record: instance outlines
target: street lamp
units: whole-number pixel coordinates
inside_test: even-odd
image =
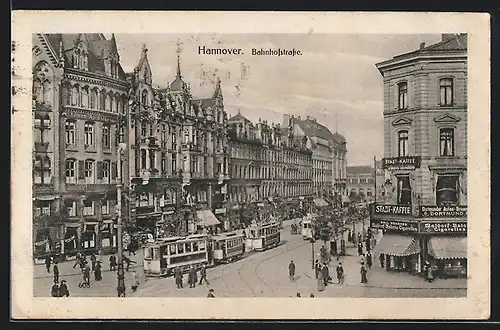
[[[312,236],[309,240],[311,244],[312,250],[311,249],[312,253],[312,268],[314,271],[315,267],[315,240]]]
[[[123,143],[119,143],[117,149],[117,180],[116,184],[117,192],[117,205],[116,210],[117,214],[118,238],[117,236],[118,246],[118,262],[117,281],[118,279],[117,289],[118,297],[125,297],[125,290],[126,290],[124,278],[125,278],[123,263],[123,241],[122,237],[123,233],[122,226],[122,184],[121,161],[121,152],[126,149],[126,145]]]

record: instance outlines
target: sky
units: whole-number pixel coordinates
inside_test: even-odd
[[[362,165],[372,165],[374,155],[379,159],[383,157],[383,79],[374,64],[404,53],[417,50],[423,41],[428,45],[440,41],[440,35],[317,34],[200,34],[196,35],[178,34],[115,34],[121,63],[125,72],[132,72],[140,58],[143,43],[147,47],[154,85],[165,87],[175,79],[177,60],[177,50],[180,49],[180,64],[184,82],[189,83],[194,98],[210,97],[213,91],[216,78],[220,76],[225,108],[229,118],[239,112],[254,123],[260,119],[282,124],[284,113],[302,117],[311,116],[330,129],[332,133],[338,132],[347,139],[347,166]],[[251,56],[252,48],[260,49],[281,48],[301,50],[303,56]],[[199,45],[208,48],[242,48],[243,55],[205,55],[197,53]]]

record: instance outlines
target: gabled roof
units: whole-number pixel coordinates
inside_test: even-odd
[[[245,117],[239,112],[237,114],[231,117],[228,121],[229,122],[239,122],[243,121],[244,122],[250,123],[252,122]]]

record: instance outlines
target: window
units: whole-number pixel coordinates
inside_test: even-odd
[[[161,161],[160,168],[162,173],[164,173],[166,170],[166,154],[167,153],[163,152],[161,154]]]
[[[90,94],[90,98],[89,102],[91,110],[92,109],[96,109],[97,107],[98,94],[97,90],[91,90]]]
[[[172,131],[171,135],[172,139],[172,150],[176,150],[177,149],[176,132],[175,128],[173,128]]]
[[[149,105],[148,104],[148,94],[147,90],[143,90],[141,98],[141,103],[145,106]]]
[[[68,216],[73,217],[77,216],[77,206],[75,201],[73,201],[68,205],[67,203],[66,206],[68,214]]]
[[[71,105],[74,106],[79,106],[80,91],[78,86],[74,86],[72,89],[71,96]]]
[[[203,171],[204,173],[208,173],[208,158],[206,157],[204,157],[203,164]]]
[[[459,194],[460,190],[459,181],[459,175],[439,175],[437,180],[436,195],[436,204],[441,206],[442,205],[457,205],[459,201]]]
[[[453,104],[453,80],[450,78],[443,78],[445,79],[440,79],[440,105],[443,106],[449,106]]]
[[[37,216],[46,215],[51,215],[50,201],[38,201],[38,205],[36,206],[35,213]]]
[[[85,200],[84,202],[83,215],[91,216],[94,215],[94,201]]]
[[[92,160],[85,160],[84,167],[85,183],[90,184],[94,183],[94,170],[95,162]]]
[[[101,214],[105,215],[110,214],[110,201],[108,200],[103,200],[101,206]]]
[[[83,88],[82,91],[82,107],[84,108],[88,108],[89,106],[89,97],[88,88]]]
[[[102,177],[103,183],[110,183],[110,179],[111,163],[110,161],[103,161],[102,166]]]
[[[112,103],[112,96],[110,94],[106,94],[105,97],[105,110],[107,111],[111,111]]]
[[[407,109],[408,107],[408,86],[406,82],[404,82],[398,84],[398,109]]]
[[[409,155],[408,144],[408,131],[404,130],[405,131],[399,131],[398,134],[398,156],[400,157],[404,157]]]
[[[146,151],[145,149],[141,149],[141,169],[145,169],[146,168],[147,158]]]
[[[75,143],[76,130],[76,126],[75,122],[70,121],[66,121],[65,125],[66,135],[66,143],[72,145],[76,144]]]
[[[76,183],[76,160],[74,159],[67,159],[66,162],[66,183],[68,183],[72,184]]]
[[[150,169],[154,169],[156,168],[155,151],[153,150],[149,150],[149,155]]]
[[[147,135],[147,123],[146,121],[142,121],[141,124],[141,136],[144,137]]]
[[[86,122],[84,128],[84,140],[85,146],[93,146],[94,144],[94,124],[92,123]]]
[[[154,126],[152,122],[149,126],[149,136],[154,136]]]
[[[172,154],[172,158],[171,162],[172,168],[172,173],[175,173],[177,170],[176,155],[177,154]]]
[[[110,146],[110,125],[108,124],[104,124],[102,128],[102,144],[103,148],[109,148]]]
[[[409,176],[400,176],[398,177],[397,178],[397,204],[400,205],[411,205],[411,189]]]
[[[440,156],[454,156],[454,129],[452,128],[443,128],[439,130],[440,142]]]

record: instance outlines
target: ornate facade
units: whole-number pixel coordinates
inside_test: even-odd
[[[98,248],[111,249],[116,246],[115,206],[116,200],[115,182],[117,171],[117,145],[126,134],[127,97],[128,86],[122,70],[114,36],[108,41],[102,34],[34,34],[33,39],[33,128],[34,134],[33,167],[34,257],[41,257],[49,252],[62,255],[76,253],[77,249],[94,250]]]
[[[226,190],[224,185],[227,178],[228,159],[226,130],[227,118],[224,108],[220,79],[216,85],[212,97],[203,99],[193,99],[189,86],[182,79],[179,56],[176,77],[166,88],[154,89],[152,85],[152,72],[148,59],[145,45],[140,60],[133,73],[129,74],[131,104],[130,115],[130,138],[129,165],[134,194],[131,198],[133,202],[132,209],[133,218],[137,227],[148,228],[154,231],[167,231],[171,233],[196,232],[202,224],[209,226],[217,224],[213,212],[223,221]],[[197,215],[203,210],[212,212],[211,219],[200,219]]]

